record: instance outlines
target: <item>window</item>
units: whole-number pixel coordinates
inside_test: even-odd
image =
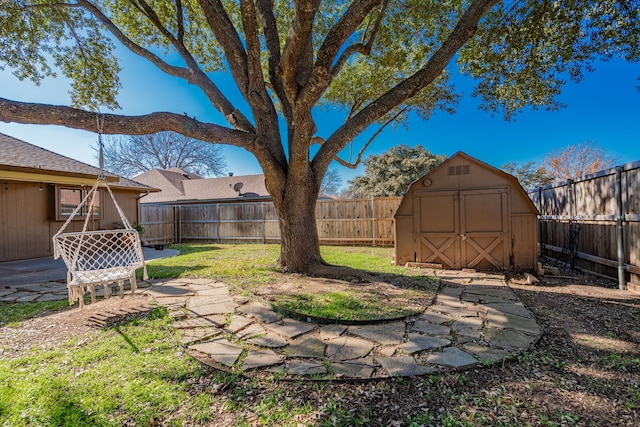
[[[82,201],[88,192],[88,190],[77,188],[66,188],[60,187],[58,194],[58,207],[57,211],[60,218],[68,218]],[[92,215],[95,217],[101,217],[101,195],[98,190],[92,209]],[[87,203],[77,214],[78,217],[82,217],[87,214],[86,210],[91,201],[87,199]]]

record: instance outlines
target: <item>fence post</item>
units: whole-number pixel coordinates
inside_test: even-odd
[[[374,198],[372,195],[370,199],[371,201],[371,207],[372,227],[372,246],[375,247],[375,224],[376,226],[375,219],[375,205]]]
[[[616,207],[616,241],[617,247],[618,269],[618,274],[619,290],[626,290],[625,264],[624,260],[623,231],[623,220],[622,187],[622,169],[619,165],[615,171],[615,185]]]

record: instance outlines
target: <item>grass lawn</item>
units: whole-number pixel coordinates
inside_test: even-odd
[[[538,344],[518,358],[502,364],[465,371],[363,382],[324,382],[267,380],[218,372],[196,362],[181,349],[169,324],[173,321],[162,307],[111,328],[87,329],[50,345],[44,342],[16,352],[6,351],[7,337],[23,334],[28,340],[32,321],[45,318],[55,310],[76,310],[49,303],[0,304],[0,426],[400,426],[592,426],[639,425],[640,416],[640,352],[637,341],[639,297],[624,295],[617,290],[595,293],[592,284],[544,283],[536,285],[519,284],[512,289],[537,316],[546,333]],[[152,277],[193,276],[219,278],[233,286],[235,292],[256,293],[278,280],[278,273],[271,267],[278,255],[278,246],[246,245],[239,246],[191,245],[179,247],[185,255],[151,263],[149,270]],[[405,276],[406,271],[390,265],[390,250],[379,248],[322,248],[327,261],[362,268],[388,280],[404,280],[410,290],[421,290],[424,278]],[[53,336],[60,331],[52,330],[42,335]]]
[[[270,293],[269,300],[279,308],[304,315],[331,320],[365,321],[395,318],[416,314],[425,308],[423,302],[433,296],[438,283],[427,276],[417,275],[406,269],[392,265],[392,248],[342,247],[325,246],[321,248],[322,255],[327,262],[370,272],[382,281],[402,283],[402,287],[390,286],[386,289],[370,289],[365,285],[348,284],[336,287],[335,283],[317,283],[315,287],[310,286],[311,279],[295,274],[293,279],[278,273],[274,266],[279,254],[280,245],[245,244],[239,245],[174,245],[181,252],[180,256],[156,260],[148,265],[149,276],[154,278],[199,277],[219,279],[229,284],[235,293],[258,297],[266,286],[272,289],[280,287],[282,281],[296,281],[305,284]],[[389,293],[395,294],[390,298]]]

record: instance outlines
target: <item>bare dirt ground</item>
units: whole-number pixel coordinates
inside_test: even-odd
[[[210,409],[220,415],[221,425],[261,425],[255,410],[278,389],[287,405],[314,405],[314,413],[295,416],[300,425],[365,425],[388,426],[398,425],[505,426],[640,426],[640,295],[618,290],[615,283],[580,274],[576,277],[544,278],[538,284],[530,285],[516,277],[510,279],[509,285],[535,315],[544,332],[540,341],[524,355],[499,365],[440,375],[367,382],[335,382],[318,384],[310,381],[291,382],[286,385],[265,381],[256,384],[255,379],[241,379],[219,394],[221,404]],[[85,310],[74,309],[26,321],[17,327],[0,327],[0,357],[13,357],[32,347],[50,348],[70,336],[97,333],[83,322],[96,311],[121,308],[122,300],[112,299],[87,306]],[[128,297],[123,301],[131,308],[143,307],[149,301],[140,297]],[[245,387],[253,391],[231,407],[227,403]],[[202,391],[211,390],[206,378],[201,378]],[[286,286],[306,286],[297,281]]]

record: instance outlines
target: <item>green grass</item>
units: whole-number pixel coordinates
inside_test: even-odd
[[[277,300],[277,306],[286,310],[310,316],[332,320],[364,320],[376,320],[397,318],[413,315],[422,310],[411,309],[400,303],[390,303],[379,295],[367,293],[359,293],[354,291],[336,292],[327,291],[320,294],[292,294],[279,296]]]
[[[0,302],[0,327],[8,325],[11,326],[28,319],[39,316],[43,314],[58,311],[69,307],[69,303],[67,299],[59,301],[53,301],[26,303],[17,304],[15,303]]]
[[[156,420],[166,420],[167,416],[192,399],[189,379],[199,378],[206,373],[202,366],[184,353],[178,354],[174,338],[166,326],[171,320],[164,309],[155,309],[148,319],[131,321],[116,328],[97,331],[88,339],[77,337],[54,350],[29,352],[22,357],[11,360],[0,360],[0,419],[4,425],[19,426],[114,426],[127,424],[150,425]],[[207,419],[207,408],[211,403],[211,396],[203,395],[191,402],[191,407],[170,421],[168,425],[181,425],[191,419]]]
[[[275,266],[280,250],[280,245],[246,244],[237,245],[195,244],[171,246],[182,253],[178,256],[156,260],[148,265],[149,277],[160,278],[187,277],[205,277],[223,280],[232,287],[233,292],[248,295],[259,292],[260,287],[275,282]],[[379,294],[353,291],[337,292],[328,289],[320,294],[302,293],[277,296],[275,302],[278,307],[306,315],[328,319],[351,320],[377,320],[408,316],[421,311],[413,304],[409,307],[401,301],[386,300]],[[382,278],[400,278],[415,290],[407,289],[406,301],[418,298],[422,289],[432,293],[435,289],[434,281],[424,277],[404,277],[409,273],[406,269],[391,265],[393,248],[365,247],[323,246],[321,252],[324,259],[331,264],[346,266],[371,272]]]

